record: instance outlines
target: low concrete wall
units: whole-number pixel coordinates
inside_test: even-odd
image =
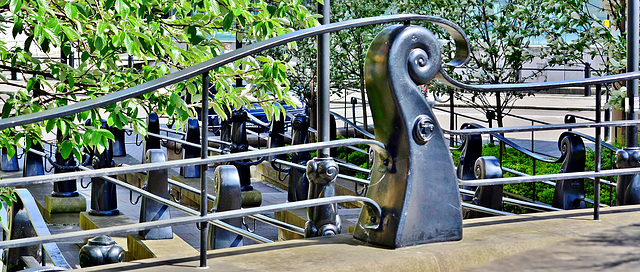
[[[368,246],[348,235],[340,235],[336,237],[296,240],[210,251],[208,255],[208,270],[213,271],[395,271],[456,271],[473,268],[495,260],[547,246],[560,245],[574,239],[601,233],[610,233],[616,229],[637,224],[640,220],[640,206],[624,206],[602,209],[601,221],[593,221],[591,209],[475,219],[464,221],[464,233],[463,240],[459,242],[425,245],[394,250]],[[129,263],[104,266],[88,269],[94,271],[175,271],[189,268],[195,271],[199,263],[197,256],[189,257],[134,261]]]

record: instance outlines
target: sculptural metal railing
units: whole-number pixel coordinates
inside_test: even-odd
[[[366,242],[394,248],[427,243],[459,240],[462,236],[458,184],[474,186],[594,177],[599,186],[598,177],[615,174],[640,174],[640,169],[635,168],[599,171],[599,166],[592,172],[467,181],[457,179],[443,133],[429,105],[419,92],[418,86],[426,83],[437,76],[442,80],[458,87],[479,91],[524,90],[528,91],[560,87],[597,85],[598,95],[600,85],[623,80],[640,78],[640,72],[563,82],[515,84],[475,86],[458,82],[450,78],[441,63],[440,44],[426,28],[409,25],[409,21],[428,21],[444,28],[452,37],[456,46],[456,56],[446,66],[454,67],[465,63],[469,50],[468,43],[461,29],[447,20],[422,15],[394,15],[340,22],[298,31],[253,44],[155,80],[118,92],[54,109],[0,120],[0,129],[8,128],[66,116],[107,105],[144,94],[199,75],[203,76],[202,90],[209,90],[209,71],[242,58],[292,41],[345,29],[383,23],[404,22],[404,24],[386,28],[375,39],[367,56],[367,90],[374,120],[376,140],[352,139],[299,145],[208,157],[208,152],[203,152],[200,158],[48,175],[46,181],[39,177],[28,177],[3,180],[3,186],[16,186],[147,171],[162,170],[176,167],[201,165],[201,195],[206,195],[206,169],[209,164],[350,145],[367,144],[375,151],[371,183],[366,197],[343,196],[313,199],[290,203],[207,214],[207,197],[202,197],[200,216],[186,217],[128,225],[0,242],[0,248],[5,248],[132,231],[138,231],[182,224],[199,223],[288,209],[332,205],[339,202],[361,201],[365,203],[354,236]],[[639,125],[639,121],[537,126],[522,128],[472,129],[461,131],[443,131],[453,135],[466,135],[520,131],[534,131],[571,128]],[[338,170],[317,162],[307,167],[307,173],[318,173],[323,170],[323,183]],[[209,150],[206,129],[201,135],[201,151]],[[203,110],[202,129],[208,128],[208,112]],[[201,246],[201,266],[206,263],[206,246]],[[207,244],[205,228],[201,230],[201,245]],[[596,130],[596,153],[599,158],[599,130]],[[208,108],[208,99],[203,99],[202,109]],[[317,215],[321,208],[312,212]]]

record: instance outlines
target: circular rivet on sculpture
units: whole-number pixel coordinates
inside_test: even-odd
[[[413,131],[413,137],[416,142],[417,143],[422,145],[427,143],[431,139],[433,135],[433,131],[435,130],[435,125],[432,120],[428,116],[424,115],[420,115],[414,120]]]

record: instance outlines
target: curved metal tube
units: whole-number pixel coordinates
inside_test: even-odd
[[[71,172],[49,175],[44,179],[40,176],[36,176],[6,179],[2,180],[4,186],[13,186],[48,183],[63,180],[82,178],[98,177],[144,171],[156,170],[193,165],[201,165],[232,161],[237,160],[291,153],[291,152],[310,151],[325,148],[331,148],[349,145],[365,144],[369,145],[380,154],[386,154],[386,150],[381,142],[372,140],[353,138],[352,139],[336,140],[329,142],[324,142],[274,148],[230,154],[225,154],[204,159],[196,158],[173,161],[143,164],[93,170],[78,172]]]
[[[624,120],[622,121],[611,121],[596,123],[577,123],[563,124],[541,125],[530,126],[510,127],[481,128],[457,130],[449,130],[443,129],[444,133],[451,135],[465,135],[486,134],[501,133],[524,132],[556,130],[562,130],[584,128],[612,127],[619,126],[619,127],[636,126],[640,125],[640,120]]]
[[[356,130],[361,133],[368,138],[373,139],[375,139],[375,136],[364,129],[355,124],[351,121],[335,112],[330,112],[330,114],[337,118],[346,123],[350,126],[354,128]]]
[[[573,134],[581,137],[592,142],[596,142],[596,140],[594,137],[578,132],[573,131],[569,132],[565,132],[568,133]],[[615,152],[620,149],[612,145],[605,142],[601,142],[601,146],[605,148]]]
[[[550,82],[513,83],[509,84],[497,84],[477,85],[473,85],[460,82],[450,77],[444,69],[444,67],[441,67],[438,79],[449,85],[462,89],[481,92],[512,91],[520,92],[538,90],[542,90],[569,87],[577,87],[625,81],[640,78],[640,72],[632,72],[606,76],[580,79]]]
[[[124,225],[88,230],[37,237],[3,241],[0,242],[0,249],[41,244],[41,243],[69,241],[70,239],[92,237],[102,235],[108,235],[126,232],[130,233],[143,230],[169,226],[192,224],[200,222],[218,220],[271,212],[316,206],[337,203],[360,201],[364,203],[366,208],[379,215],[381,210],[377,203],[366,197],[348,196],[337,196],[332,197],[286,203],[267,206],[228,211],[224,212],[212,213],[205,216],[192,216],[180,217],[171,219]],[[379,226],[369,226],[373,228]]]
[[[0,129],[4,129],[70,115],[105,106],[131,98],[137,97],[150,92],[199,75],[232,62],[277,46],[283,45],[287,43],[322,34],[336,32],[341,30],[371,25],[397,22],[420,21],[427,21],[435,24],[445,29],[452,37],[456,45],[456,57],[446,65],[453,67],[461,65],[466,61],[469,51],[469,43],[462,29],[448,20],[436,17],[421,15],[405,14],[374,17],[358,19],[318,26],[293,32],[266,40],[251,44],[242,48],[200,63],[179,71],[139,85],[92,99],[81,101],[71,105],[4,119],[0,119]]]
[[[491,135],[495,137],[499,140],[503,142],[507,145],[524,154],[536,160],[548,163],[556,163],[560,162],[564,159],[564,155],[559,158],[550,158],[547,156],[542,155],[529,150],[521,146],[501,135],[497,133],[491,133]],[[465,126],[477,128],[486,128],[482,126],[474,123],[464,123],[463,127]]]

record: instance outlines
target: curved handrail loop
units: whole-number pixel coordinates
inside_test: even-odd
[[[336,32],[341,30],[371,25],[397,22],[424,21],[433,23],[445,29],[452,37],[456,45],[456,56],[446,65],[454,67],[462,65],[467,60],[469,49],[469,44],[465,34],[461,28],[448,20],[431,16],[408,14],[401,14],[357,19],[323,25],[293,32],[266,40],[254,43],[237,50],[222,55],[160,78],[120,91],[95,98],[78,102],[70,105],[29,114],[17,116],[0,120],[0,129],[8,128],[76,114],[85,111],[98,108],[131,98],[137,97],[150,92],[205,73],[214,69],[235,61],[271,48],[310,37],[322,34]]]
[[[467,90],[483,92],[512,91],[520,92],[552,89],[570,87],[578,87],[610,83],[635,79],[640,79],[640,72],[631,72],[613,75],[572,80],[545,82],[515,83],[503,84],[472,85],[460,82],[450,77],[442,66],[437,77],[439,80],[451,86],[462,89]]]
[[[500,141],[520,152],[534,159],[542,162],[551,163],[558,163],[563,161],[565,156],[563,152],[562,157],[556,158],[534,152],[523,147],[501,135],[498,133],[491,133],[491,135],[495,137]],[[475,123],[464,123],[461,127],[462,129],[467,128],[485,128],[485,127]],[[562,140],[562,135],[561,138]]]

